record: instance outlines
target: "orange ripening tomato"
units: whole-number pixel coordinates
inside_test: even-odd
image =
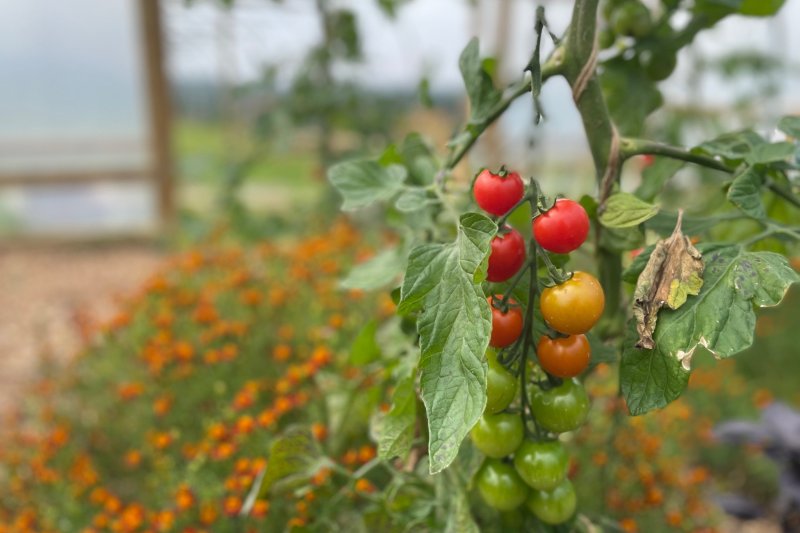
[[[591,351],[588,340],[585,335],[581,334],[553,339],[545,335],[540,338],[537,348],[537,356],[541,367],[548,373],[558,377],[565,378],[575,377],[583,372],[589,364]]]
[[[585,333],[591,329],[602,315],[605,301],[603,290],[598,280],[593,276],[585,272],[576,271],[570,279],[558,285],[544,289],[541,294],[540,301],[540,308],[545,322],[552,328],[561,333],[569,335],[575,335]]]

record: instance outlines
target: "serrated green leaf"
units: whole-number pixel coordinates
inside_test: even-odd
[[[796,139],[800,139],[800,116],[785,116],[780,119],[778,125],[778,129],[786,134],[791,137]]]
[[[633,347],[637,337],[628,335],[623,352],[620,374],[622,388],[632,414],[639,414],[662,407],[679,396],[687,384],[692,355],[700,345],[720,358],[730,357],[752,345],[756,320],[754,306],[762,307],[778,305],[792,283],[800,282],[800,277],[790,266],[786,258],[771,252],[749,252],[739,246],[727,246],[704,253],[705,264],[704,285],[698,296],[691,299],[676,311],[662,310],[654,337],[656,347],[652,350],[639,350]]]
[[[623,192],[614,194],[607,199],[605,209],[599,217],[601,224],[608,228],[625,228],[637,226],[656,215],[659,211],[658,207],[642,200],[632,194]]]
[[[307,428],[295,426],[289,428],[270,445],[267,468],[260,489],[260,495],[264,498],[269,492],[287,491],[305,484],[321,465],[321,455],[316,442]]]
[[[451,494],[449,501],[447,521],[445,527],[445,533],[480,533],[480,529],[475,522],[471,513],[469,502],[464,491],[460,488],[454,488],[455,494]]]
[[[735,176],[727,194],[728,200],[750,217],[757,219],[762,219],[766,218],[766,212],[762,200],[762,187],[763,181],[761,175],[750,166],[741,173]]]
[[[479,53],[479,42],[478,38],[473,38],[462,52],[459,61],[459,65],[470,102],[470,115],[471,121],[479,121],[486,117],[495,104],[501,100],[501,94],[494,86],[490,73],[486,71],[486,64],[481,59]]]
[[[401,291],[401,300],[398,310],[401,314],[423,308],[418,320],[421,354],[419,365],[422,397],[428,417],[430,471],[435,474],[447,467],[457,455],[461,442],[482,413],[486,402],[486,381],[487,365],[484,358],[491,327],[491,312],[480,285],[485,276],[485,269],[490,249],[490,243],[496,232],[496,224],[478,212],[461,215],[458,237],[453,244],[423,244],[412,251]]]
[[[351,346],[349,360],[350,364],[357,366],[363,366],[380,358],[381,354],[381,350],[376,341],[375,337],[377,329],[377,321],[371,320],[363,327],[354,340]]]
[[[739,213],[733,213],[721,215],[704,217],[684,215],[682,227],[687,235],[698,235],[704,233],[715,226],[740,217]],[[646,222],[645,226],[647,230],[655,232],[662,236],[667,236],[672,232],[677,220],[677,214],[663,211],[661,211],[655,216]]]
[[[375,202],[388,199],[400,191],[408,173],[403,166],[393,165],[387,167],[381,166],[377,161],[357,160],[343,162],[332,166],[328,172],[328,179],[342,196],[344,200],[341,210],[350,211],[365,207]]]
[[[617,58],[603,63],[603,70],[600,77],[601,84],[610,113],[620,133],[626,136],[635,136],[640,134],[643,130],[646,118],[662,104],[663,98],[655,83],[649,79],[639,65],[638,61],[628,61],[621,58]]]
[[[393,394],[391,408],[383,419],[378,444],[378,454],[381,459],[388,460],[398,457],[402,460],[407,459],[413,440],[416,421],[416,395],[414,385],[414,376],[412,375],[400,380],[397,384]]]
[[[685,162],[665,157],[656,157],[653,164],[644,169],[642,173],[642,182],[636,190],[635,195],[645,201],[651,201],[660,194],[668,180],[678,172],[685,164]]]
[[[393,282],[403,270],[405,263],[402,251],[398,248],[393,248],[384,251],[364,262],[353,267],[348,275],[339,283],[342,288],[351,289],[374,290],[385,286]]]
[[[748,154],[746,159],[749,164],[765,164],[783,161],[794,155],[796,147],[793,143],[785,142],[777,142],[779,143],[762,144],[755,146],[752,151]]]
[[[635,249],[641,247],[644,243],[644,234],[638,226],[624,228],[606,228],[601,232],[599,244],[602,248],[610,251],[619,253]]]
[[[418,211],[430,205],[437,203],[436,199],[428,197],[427,191],[423,188],[415,187],[405,189],[395,202],[395,206],[399,211],[407,213]]]
[[[728,160],[735,161],[744,160],[751,151],[756,147],[765,143],[764,139],[751,129],[737,132],[726,133],[710,141],[705,142],[692,149],[693,153],[707,154],[713,156],[719,156]]]

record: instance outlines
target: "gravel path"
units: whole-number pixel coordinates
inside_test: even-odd
[[[110,245],[96,247],[24,248],[0,249],[0,411],[5,410],[17,399],[26,384],[34,378],[41,367],[49,361],[63,361],[75,354],[82,344],[79,325],[83,319],[102,320],[112,317],[117,299],[136,289],[148,276],[160,262],[162,254],[152,247],[128,245]]]

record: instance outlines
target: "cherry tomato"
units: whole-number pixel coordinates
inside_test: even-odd
[[[496,414],[506,409],[516,396],[518,387],[518,382],[517,378],[498,362],[496,351],[490,348],[487,352],[488,369],[487,382],[487,401],[485,412],[491,414]]]
[[[646,75],[651,81],[658,82],[667,79],[675,69],[677,65],[677,55],[675,51],[666,46],[662,46],[639,56],[640,62],[644,69]]]
[[[523,318],[521,310],[517,303],[513,298],[509,298],[508,302],[509,306],[508,311],[504,313],[492,305],[492,296],[488,299],[492,312],[492,330],[489,344],[493,347],[498,348],[506,347],[514,343],[519,337],[523,328]],[[495,299],[499,302],[502,297],[496,295]]]
[[[516,274],[522,266],[525,260],[526,255],[524,239],[518,231],[510,226],[505,225],[503,229],[495,236],[491,242],[491,251],[488,262],[488,268],[487,279],[491,282],[501,282],[507,280]]]
[[[485,168],[475,180],[473,187],[473,193],[476,203],[485,211],[496,216],[503,216],[524,197],[524,185],[520,176],[517,172],[499,173],[493,173]]]
[[[543,428],[554,433],[573,431],[582,425],[586,419],[590,408],[589,398],[582,384],[577,379],[564,379],[562,384],[547,390],[537,388],[532,392],[530,400],[531,411],[538,424]]]
[[[518,448],[524,438],[524,428],[519,414],[505,413],[497,414],[484,414],[472,429],[470,435],[475,446],[483,453],[489,457],[496,458],[501,458],[511,454]]]
[[[564,479],[560,484],[553,489],[548,491],[536,490],[532,491],[526,501],[526,506],[538,519],[547,524],[554,525],[563,523],[570,519],[575,512],[577,504],[577,498],[573,485],[568,479]]]
[[[479,492],[488,505],[502,511],[510,511],[520,506],[528,498],[529,489],[511,465],[496,459],[487,459],[476,475],[476,481]]]
[[[514,465],[521,478],[531,487],[538,490],[550,490],[554,488],[566,477],[569,465],[567,453],[559,441],[555,440],[549,441],[537,441],[527,440],[515,451]]]
[[[590,345],[585,335],[580,334],[553,339],[545,335],[540,338],[537,348],[537,356],[541,367],[548,373],[561,378],[575,377],[583,372],[589,364],[591,351]]]
[[[641,38],[647,35],[652,30],[652,19],[650,11],[644,4],[637,0],[633,0],[625,3],[615,10],[612,16],[611,22],[614,30],[617,34]]]
[[[547,324],[558,332],[570,335],[575,335],[585,333],[590,330],[601,316],[603,311],[605,302],[603,289],[595,277],[585,272],[576,271],[570,279],[561,284],[544,289],[541,293],[540,302],[540,307],[543,317]]]
[[[564,254],[569,253],[580,247],[587,238],[590,224],[588,216],[584,208],[578,203],[572,200],[563,198],[557,200],[553,207],[547,211],[534,218],[532,225],[535,239],[543,249],[555,253]]]

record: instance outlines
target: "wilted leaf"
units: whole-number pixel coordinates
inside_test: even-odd
[[[738,353],[752,345],[756,320],[754,306],[773,306],[780,302],[791,284],[800,281],[800,277],[791,267],[785,257],[771,252],[750,252],[738,245],[723,246],[710,245],[702,249],[705,263],[703,287],[698,295],[676,310],[662,309],[653,339],[656,347],[652,350],[636,349],[632,338],[627,340],[623,350],[620,372],[621,387],[631,413],[640,414],[664,406],[679,396],[687,385],[692,357],[698,346],[704,347],[717,357],[724,358]]]
[[[701,254],[681,231],[681,218],[680,213],[672,236],[659,242],[650,255],[647,265],[639,277],[634,295],[633,312],[636,320],[639,337],[636,347],[650,349],[655,347],[653,336],[656,326],[659,310],[665,305],[675,310],[685,303],[688,295],[697,295],[703,284],[702,276],[704,267]]]
[[[417,327],[420,335],[421,358],[419,364],[421,390],[428,417],[430,471],[435,474],[447,467],[456,456],[462,440],[481,415],[485,406],[487,365],[484,359],[491,328],[491,312],[480,285],[485,278],[490,245],[498,227],[482,214],[468,213],[461,216],[458,238],[451,244],[425,244],[414,249],[410,255],[398,310],[401,314],[422,308]]]

